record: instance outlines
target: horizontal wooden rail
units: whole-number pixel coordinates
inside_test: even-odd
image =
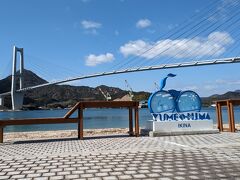
[[[222,100],[214,102],[217,103],[221,105],[222,106],[227,106],[227,102],[230,102],[234,105],[240,105],[240,99],[229,99],[225,100]]]
[[[78,121],[78,119],[76,118],[71,118],[67,119],[63,118],[37,118],[35,119],[25,119],[9,120],[0,120],[0,126],[18,125],[22,125],[39,124],[50,124],[67,123],[77,123]]]
[[[133,108],[137,108],[139,106],[139,102],[133,101],[89,101],[87,102],[81,102],[82,107],[85,108],[129,108],[129,107]]]
[[[8,120],[0,120],[0,143],[3,143],[3,129],[5,126],[16,125],[24,125],[41,124],[51,124],[68,123],[78,123],[79,121],[79,119],[77,118],[67,118],[69,119],[61,118],[37,118],[33,119],[26,119]]]

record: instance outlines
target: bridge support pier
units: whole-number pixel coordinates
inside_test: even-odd
[[[17,82],[19,76],[19,89],[20,91],[23,87],[23,83],[24,79],[23,78],[24,66],[23,49],[24,48],[18,48],[15,46],[14,45],[13,52],[13,58],[12,75],[12,81],[11,92],[12,106],[12,110],[18,110],[22,108],[23,104],[24,93],[22,92],[17,92]],[[17,65],[16,67],[17,60],[17,55],[18,51],[20,54],[20,69],[18,74],[17,72]]]
[[[11,94],[12,100],[12,110],[20,110],[22,108],[23,104],[24,93],[14,92]]]
[[[4,97],[0,97],[0,106],[4,106]]]

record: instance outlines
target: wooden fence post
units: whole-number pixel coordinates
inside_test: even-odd
[[[0,126],[0,143],[3,143],[3,126]]]
[[[78,139],[79,139],[83,140],[83,104],[81,103],[78,109]]]
[[[229,106],[230,110],[229,108],[230,112],[229,113],[231,117],[231,132],[235,132],[235,125],[234,112],[233,107],[234,109],[233,102],[230,101],[229,104]]]
[[[218,128],[220,132],[223,132],[223,128],[222,115],[222,111],[221,104],[217,102],[216,105],[217,116]]]
[[[138,137],[139,135],[139,114],[138,107],[135,107],[135,136]]]
[[[132,108],[129,108],[129,135],[133,135],[133,121]]]

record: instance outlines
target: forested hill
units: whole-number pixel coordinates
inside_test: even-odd
[[[64,107],[69,107],[73,105],[78,101],[82,101],[105,100],[104,96],[103,96],[99,90],[100,87],[104,93],[108,92],[112,96],[112,100],[121,98],[129,93],[128,91],[118,88],[114,87],[110,87],[103,85],[93,88],[94,87],[82,86],[60,85],[53,85],[29,91],[27,91],[24,100],[24,105],[28,107],[45,107],[49,108]],[[28,87],[40,84],[47,83],[47,81],[41,78],[37,75],[29,70],[24,70],[24,87]],[[0,93],[10,91],[11,83],[11,76],[8,76],[0,81]],[[151,93],[145,92],[134,92],[134,100],[140,100],[147,99]],[[11,107],[10,96],[6,100],[6,106]]]
[[[204,106],[209,106],[215,102],[215,101],[219,100],[234,99],[240,99],[240,90],[235,90],[237,91],[230,91],[220,95],[218,94],[212,95],[208,97],[202,97],[202,102]]]
[[[108,92],[111,96],[112,100],[124,98],[122,97],[127,97],[128,91],[115,87],[110,87],[103,85],[93,88],[94,87],[82,86],[60,85],[52,85],[41,88],[35,90],[27,91],[24,98],[24,103],[25,107],[29,108],[33,108],[33,109],[41,107],[46,108],[56,108],[58,107],[63,108],[72,106],[78,101],[88,101],[101,100],[105,100],[104,96],[103,96],[99,90],[100,87],[104,92]],[[220,95],[216,94],[209,97],[202,97],[202,104],[205,106],[209,106],[214,103],[214,101],[218,100],[229,99],[240,99],[240,90],[236,90],[238,91],[233,91],[225,93]],[[43,79],[34,73],[28,70],[24,70],[24,86],[28,87],[45,83],[47,83],[47,81]],[[8,76],[0,81],[0,93],[10,91],[11,83],[11,76]],[[150,92],[134,92],[134,99],[139,101],[148,99]],[[11,107],[11,103],[10,96],[5,99],[5,106],[9,108]]]

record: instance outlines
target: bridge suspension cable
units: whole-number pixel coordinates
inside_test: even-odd
[[[219,54],[219,48],[227,48],[224,46],[215,46],[210,49],[206,49],[205,54],[201,54],[201,45],[192,48],[190,52],[183,49],[178,49],[177,53],[170,55],[166,53],[169,49],[174,48],[181,43],[181,46],[187,46],[188,43],[201,37],[203,39],[203,37],[217,31],[227,32],[229,36],[222,37],[221,41],[224,42],[233,35],[237,40],[240,39],[240,31],[237,31],[240,20],[240,10],[238,1],[233,1],[235,3],[227,4],[223,7],[226,9],[224,21],[209,21],[209,17],[216,17],[221,11],[221,9],[215,6],[219,6],[219,0],[214,1],[210,1],[209,5],[193,15],[191,19],[189,19],[176,28],[162,36],[158,37],[149,48],[144,48],[135,56],[131,56],[124,61],[118,62],[108,71],[87,75],[78,75],[81,73],[73,73],[73,71],[59,65],[53,65],[61,68],[61,71],[74,74],[75,78],[71,78],[63,80],[51,82],[45,84],[23,89],[22,91],[55,84],[59,84],[76,80],[109,75],[142,71],[151,70],[172,68],[197,66],[232,63],[240,62],[239,57],[231,58],[217,58]],[[37,61],[33,63],[34,62],[29,61],[30,65],[35,68],[35,70],[41,73],[44,72],[44,76],[51,74],[50,76],[55,78],[56,73],[52,73],[48,68],[38,64],[44,60],[37,58]],[[158,45],[157,41],[162,40],[172,40],[165,44],[166,48],[156,52]],[[240,41],[234,41],[237,42],[228,48],[228,52],[235,52]],[[226,49],[223,49],[222,55],[227,54]],[[34,56],[29,56],[32,60],[36,59]],[[53,64],[54,63],[46,61],[48,64]],[[211,59],[214,58],[213,60],[201,60],[204,59]],[[230,9],[235,9],[234,11],[230,11]],[[111,70],[114,66],[115,70]],[[183,60],[184,59],[184,62],[179,62]],[[60,70],[58,73],[61,75]],[[211,50],[211,53],[207,53]],[[147,55],[150,58],[146,58]],[[185,60],[191,58],[191,60]]]
[[[162,69],[179,68],[196,66],[213,65],[221,64],[236,63],[240,63],[240,57],[236,57],[234,58],[216,59],[212,60],[196,61],[195,62],[193,61],[181,63],[169,64],[153,66],[144,67],[128,69],[114,71],[99,73],[92,74],[81,76],[76,77],[58,81],[48,83],[31,87],[21,89],[17,91],[20,92],[34,89],[42,87],[51,85],[55,85],[73,81],[84,79],[92,78],[96,77],[107,76],[117,74],[129,73],[134,72],[146,71]]]
[[[189,27],[192,29],[191,31],[185,30],[189,28],[183,28],[181,29],[186,31],[180,32],[179,30],[180,34],[175,38],[180,38],[184,35],[188,34],[191,38],[188,39],[188,41],[192,40],[193,38],[197,38],[199,34],[206,32],[212,28],[218,23],[219,23],[218,21],[212,22],[202,30],[202,24],[204,23],[208,23],[209,16],[204,16],[199,23],[197,20],[196,23]],[[135,67],[136,67],[137,64],[139,68],[140,67],[143,65],[149,64],[153,65],[153,62],[158,62],[158,59],[155,57],[157,57],[164,53],[164,52],[168,50],[166,48],[165,51],[159,53],[152,58],[148,59],[148,61],[145,60],[145,61],[139,63],[135,61],[140,59],[139,57],[129,58],[128,61],[124,62],[121,64],[121,68],[134,63]],[[143,51],[143,53],[139,54],[139,56],[143,56],[145,54],[150,52],[148,51],[153,51],[156,46],[152,46],[151,48],[146,50],[147,51]],[[231,13],[232,16],[229,18],[228,19],[229,22],[231,20],[235,17],[233,16],[238,14],[238,10],[237,13],[228,12],[227,16]],[[238,4],[237,2],[228,6],[233,8],[234,8],[238,6]],[[210,14],[210,16],[213,16],[220,12],[218,8],[216,11]],[[216,30],[220,27],[222,26],[225,21],[221,23],[221,24],[214,28]],[[166,64],[167,61],[166,60],[162,63]],[[190,36],[197,32],[193,37]],[[184,45],[188,42],[184,42],[183,45]],[[149,60],[151,59],[155,59],[154,61]],[[167,58],[168,62],[170,59],[171,58]],[[179,54],[176,54],[172,59],[173,58]],[[227,6],[223,8],[227,8],[229,7]],[[210,31],[213,32],[213,30]],[[171,36],[172,35],[168,36],[171,37]],[[183,40],[186,41],[186,39]],[[198,31],[201,30],[200,32]],[[170,50],[170,47],[169,48]],[[189,54],[190,56],[190,53]]]
[[[0,80],[1,78],[1,77],[8,76],[10,73],[11,75],[11,65],[12,61],[10,58],[6,65],[3,69],[0,74]]]
[[[183,46],[190,42],[191,41],[195,38],[196,38],[203,33],[208,31],[209,29],[214,28],[209,32],[213,32],[215,31],[219,28],[223,26],[225,23],[229,22],[235,18],[239,13],[240,11],[238,11],[235,13],[222,23],[214,27],[218,22],[211,23],[211,24],[202,29],[202,27],[198,27],[198,31],[200,28],[201,30],[191,38],[187,39],[183,39],[179,41],[175,41],[175,43],[173,43],[173,47],[171,46],[170,46],[166,49],[165,49],[161,52],[155,55],[147,61],[142,62],[139,66],[140,67],[144,65],[153,65],[159,63],[160,58],[159,60],[158,58],[159,56],[164,54],[166,52],[172,48],[173,48],[178,45],[178,43],[182,45]],[[170,62],[172,59],[182,55],[185,53],[187,53],[183,50],[171,57],[165,58],[165,60],[161,62],[164,64],[170,63]],[[198,51],[197,46],[195,50],[194,48],[192,52],[189,52],[189,56],[195,53],[194,50]],[[188,36],[192,36],[195,32],[196,31],[193,31],[189,33]],[[236,18],[238,19],[231,23],[233,24],[239,21],[239,18]],[[205,20],[207,21],[207,17]],[[229,15],[230,13],[226,14]],[[154,46],[153,49],[154,51]],[[150,61],[151,60],[153,61]]]
[[[43,77],[51,77],[55,79],[58,79],[57,76],[62,77],[63,74],[65,74],[69,75],[73,77],[78,76],[83,74],[75,72],[72,70],[71,70],[68,68],[52,62],[50,61],[45,60],[41,58],[36,57],[31,55],[26,55],[31,61],[28,62],[31,67],[30,69],[34,68],[34,72],[36,72],[42,76]],[[49,66],[60,69],[58,70],[60,71],[53,71],[55,72],[49,71]],[[48,67],[45,66],[48,65]]]
[[[238,39],[240,39],[240,31],[237,29],[239,29],[240,21],[239,21],[234,28],[235,29],[232,29],[233,34],[236,40],[235,41],[230,50],[229,48],[227,52],[226,50],[223,55],[225,55],[222,57],[226,56],[226,53],[231,54],[235,54],[235,57],[238,57],[240,54],[240,50],[236,50],[239,48],[240,42]],[[236,32],[238,33],[234,33],[234,31]],[[232,52],[237,51],[234,53]]]
[[[168,39],[172,38],[177,35],[178,35],[176,38],[180,37],[190,30],[191,29],[197,26],[202,23],[205,19],[192,26],[193,22],[195,23],[194,18],[202,17],[202,16],[211,12],[211,14],[214,9],[216,11],[212,14],[214,14],[218,12],[215,6],[219,1],[218,0],[216,1],[210,1],[212,2],[198,11],[202,13],[195,13],[192,17],[185,20],[181,23],[180,24],[178,28],[174,28],[166,33],[166,34],[159,36],[155,39],[153,40],[154,42],[157,41],[162,38]],[[135,56],[133,57],[129,57],[126,61],[122,63],[122,62],[117,63],[114,65],[109,69],[108,70],[116,69],[120,69],[124,67],[128,64],[133,63],[131,64],[135,64],[135,61],[140,59],[139,58]],[[140,56],[145,54],[152,50],[154,48],[152,47],[145,50],[141,53],[140,52]],[[209,8],[210,7],[212,8]]]
[[[187,56],[192,56],[193,54],[197,54],[202,50],[198,48],[200,47],[194,47],[196,48],[192,49],[192,52],[188,52],[187,55],[184,50],[181,50],[179,54],[174,55],[173,57],[169,57],[165,59],[166,60],[162,62],[166,64],[171,62],[171,64],[172,62],[173,64],[172,59],[176,58],[177,56],[181,56],[185,54]],[[212,55],[208,56],[210,57],[214,57],[217,53],[219,47],[214,47],[216,48],[210,49],[213,51]],[[237,13],[232,16],[230,16],[232,17],[224,22],[226,23],[235,18],[236,17],[240,14],[240,11],[237,12]],[[237,22],[239,22],[240,18],[238,18],[228,26],[231,27],[234,25],[236,25]],[[211,32],[213,32],[224,25],[225,24],[221,24],[219,25],[212,30]],[[156,58],[156,61],[154,62],[158,62],[159,60],[157,58],[159,55],[158,53],[157,55],[150,59],[154,59]],[[198,33],[195,37],[196,37],[206,30],[207,29],[203,29],[202,31]],[[227,36],[220,40],[223,41],[225,40],[230,37]],[[190,39],[186,41],[183,43],[185,44],[191,41],[193,39]],[[202,57],[206,56],[204,55],[200,56]],[[161,54],[164,53],[163,51]],[[205,50],[208,51],[210,50]],[[194,59],[196,59],[195,57]]]

